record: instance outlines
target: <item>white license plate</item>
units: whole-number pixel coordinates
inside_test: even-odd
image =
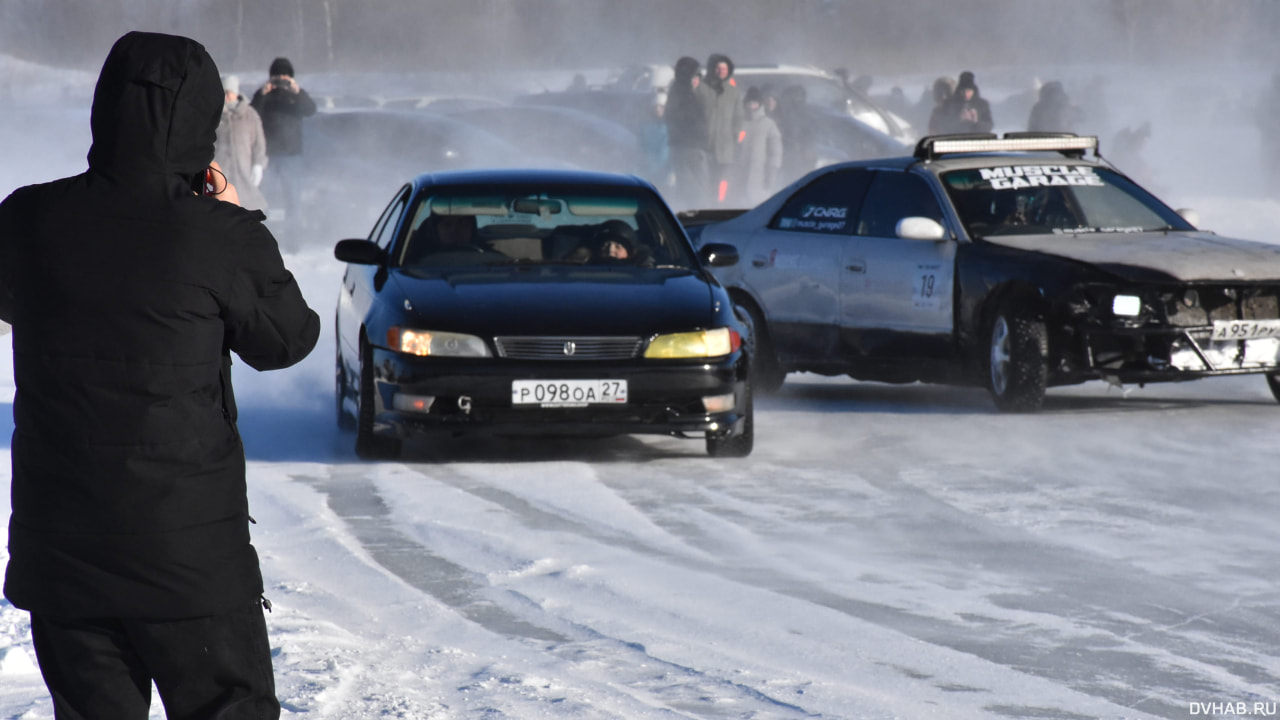
[[[1212,341],[1230,341],[1280,337],[1280,320],[1273,319],[1265,320],[1251,320],[1213,321]]]
[[[545,407],[560,407],[584,406],[590,404],[625,404],[627,400],[627,380],[518,380],[512,382],[512,405],[539,405]]]

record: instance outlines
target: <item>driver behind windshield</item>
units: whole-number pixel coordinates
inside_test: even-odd
[[[572,262],[585,262],[613,264],[629,264],[637,262],[637,238],[635,230],[627,223],[618,219],[612,219],[603,223],[592,235],[589,241],[575,250],[568,259]]]
[[[433,215],[424,223],[424,227],[429,231],[426,237],[432,246],[433,251],[444,251],[465,249],[473,243],[477,234],[477,221],[474,215]]]
[[[405,260],[406,264],[413,264],[434,253],[473,250],[477,251],[482,250],[474,243],[478,236],[477,219],[472,215],[451,215],[431,214],[414,233],[410,242]]]

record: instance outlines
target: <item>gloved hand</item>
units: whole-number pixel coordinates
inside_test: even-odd
[[[252,184],[256,187],[260,186],[263,176],[264,169],[263,165],[256,164],[251,167],[251,171],[250,175]]]

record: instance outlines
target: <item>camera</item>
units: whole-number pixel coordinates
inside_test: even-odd
[[[287,90],[291,89],[291,84],[288,78],[284,76],[272,76],[270,80],[272,86],[276,89],[282,89]]]

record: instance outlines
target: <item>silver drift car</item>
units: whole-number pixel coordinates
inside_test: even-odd
[[[715,270],[753,330],[755,389],[778,388],[789,371],[806,371],[886,382],[935,382],[985,385],[1001,411],[1034,411],[1041,408],[1047,388],[1099,379],[1115,384],[1181,381],[1217,375],[1261,373],[1280,400],[1280,245],[1224,238],[1195,228],[1192,214],[1169,207],[1098,156],[1096,138],[1066,134],[1010,133],[1003,135],[930,136],[919,141],[913,156],[833,165],[812,172],[757,207],[727,219],[689,214],[683,218],[696,244],[735,245],[743,262]]]

